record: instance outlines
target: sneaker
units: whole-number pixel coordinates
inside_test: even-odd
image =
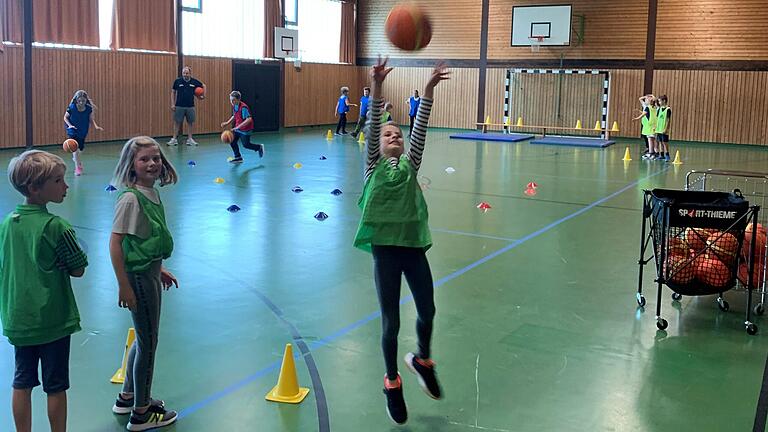
[[[666,162],[669,162],[671,159],[669,154],[665,154],[664,158]]]
[[[642,159],[644,160],[648,160],[652,158],[651,154],[649,153],[645,153],[644,155],[643,153]]]
[[[417,358],[413,353],[408,353],[404,359],[406,365],[410,371],[417,375],[419,383],[423,391],[430,397],[436,400],[441,399],[442,395],[440,386],[437,379],[435,369],[435,363],[431,360],[425,360]]]
[[[385,394],[387,403],[387,413],[390,419],[397,424],[401,425],[407,422],[407,410],[403,396],[402,382],[401,378],[398,374],[396,387],[388,388],[389,382],[385,374],[384,381],[384,386],[383,393]]]
[[[342,134],[338,132],[337,132],[335,133],[334,134],[334,135],[339,136],[343,135]]]
[[[263,159],[264,153],[265,148],[263,144],[259,144],[259,146],[257,150],[255,150],[259,153],[259,157]]]
[[[74,170],[74,175],[77,176],[81,176],[83,172],[82,166],[76,166]]]
[[[177,413],[174,411],[169,411],[162,407],[151,405],[143,415],[133,410],[130,419],[126,427],[127,430],[132,431],[142,431],[160,427],[168,426],[177,420]]]
[[[228,159],[230,163],[235,164],[244,162],[242,157],[234,157]]]
[[[134,402],[133,398],[128,399],[124,399],[121,393],[119,393],[116,399],[115,403],[112,408],[113,413],[120,415],[130,414],[133,408]],[[154,399],[150,399],[150,405],[160,407],[164,407],[164,401]]]
[[[198,146],[198,144],[194,139],[190,138],[188,138],[186,142],[186,145],[189,146]]]
[[[176,138],[172,138],[168,141],[167,145],[170,146],[177,146],[178,144],[178,140]]]

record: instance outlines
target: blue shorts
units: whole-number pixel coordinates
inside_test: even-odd
[[[12,385],[14,389],[30,389],[40,385],[38,378],[38,365],[42,364],[43,391],[48,394],[55,394],[69,389],[69,371],[70,335],[55,341],[44,344],[28,346],[15,347],[15,373]]]
[[[71,128],[67,128],[67,134],[68,138],[74,139],[77,141],[80,152],[84,150],[85,142],[85,137],[78,137],[76,134],[76,130]]]
[[[656,137],[657,141],[662,142],[669,142],[669,135],[667,134],[656,134]]]

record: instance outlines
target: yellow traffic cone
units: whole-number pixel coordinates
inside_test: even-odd
[[[522,127],[523,125],[523,119],[522,117],[518,117],[517,124],[518,127]]]
[[[332,140],[333,138],[333,134],[331,130],[330,129],[327,131],[326,138],[328,140]]]
[[[491,123],[491,119],[490,116],[487,116],[485,120],[485,124],[488,125],[492,124]]]
[[[626,162],[633,160],[631,159],[630,150],[628,146],[627,145],[624,156],[622,160]]]
[[[617,121],[614,121],[613,124],[611,131],[612,132],[619,132],[619,128],[618,123]]]
[[[128,332],[121,366],[112,377],[110,381],[111,383],[120,384],[124,383],[125,379],[126,370],[127,364],[127,358],[129,350],[133,343],[135,339],[135,333],[134,328],[129,328]]]
[[[226,181],[223,178],[219,177],[218,177],[214,179],[214,182],[218,184],[222,184]]]
[[[577,121],[575,129],[582,129],[582,124],[581,120],[577,120]]]
[[[359,135],[358,139],[358,143],[365,143],[365,137],[363,132],[360,132]]]
[[[504,125],[507,126],[511,126],[511,118],[509,117],[507,117],[504,122]]]
[[[595,125],[594,130],[601,130],[601,122],[598,120]]]
[[[298,380],[294,363],[291,344],[287,344],[285,350],[277,385],[265,396],[266,400],[277,402],[298,404],[306,397],[309,392],[309,388],[300,388],[298,384]]]
[[[677,150],[675,156],[675,157],[672,163],[674,164],[672,165],[682,165],[683,163],[680,157],[680,153],[679,150]]]

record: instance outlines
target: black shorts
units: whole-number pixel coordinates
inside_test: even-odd
[[[69,371],[70,335],[52,342],[38,345],[15,347],[15,373],[12,385],[14,389],[30,389],[40,385],[38,378],[38,365],[42,364],[43,391],[48,394],[55,394],[69,389]]]
[[[67,130],[67,134],[68,138],[74,139],[77,141],[79,150],[82,151],[84,150],[85,142],[85,138],[76,136],[75,131],[74,129],[68,128]]]
[[[669,135],[667,134],[656,134],[656,137],[657,141],[662,142],[669,142]]]

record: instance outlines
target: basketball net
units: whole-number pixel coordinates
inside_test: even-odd
[[[540,47],[542,43],[544,38],[542,37],[531,37],[533,38],[529,38],[531,42],[531,52],[536,53],[540,52]]]

